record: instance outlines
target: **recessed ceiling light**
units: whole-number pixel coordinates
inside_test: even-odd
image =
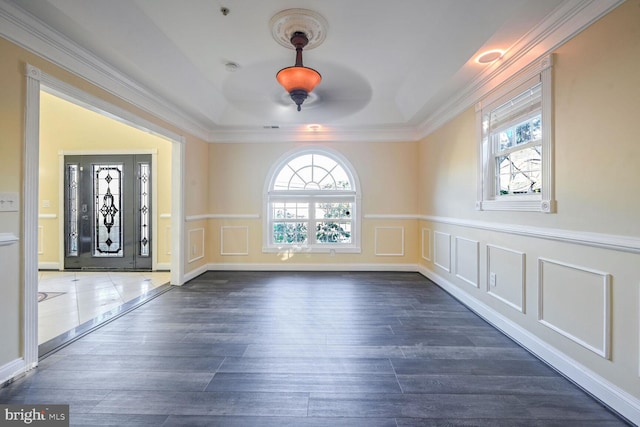
[[[311,131],[319,131],[322,127],[321,125],[317,124],[309,124],[308,126],[307,124],[307,129]]]
[[[491,63],[499,59],[503,56],[504,52],[503,50],[492,50],[484,52],[475,58],[475,62],[481,64],[486,64]]]

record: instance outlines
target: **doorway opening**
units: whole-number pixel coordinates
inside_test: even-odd
[[[168,132],[166,136],[151,124],[118,109],[86,94],[77,99],[78,92],[69,95],[64,84],[51,80],[57,88],[42,86],[39,92],[39,149],[36,162],[39,178],[36,204],[38,211],[38,237],[37,282],[34,290],[38,300],[35,319],[24,322],[37,328],[37,356],[42,357],[96,327],[170,289],[169,283],[178,284],[182,283],[181,251],[174,246],[175,236],[181,236],[182,199],[179,195],[182,183],[183,138]],[[25,298],[30,296],[28,283]],[[164,174],[158,177],[158,167]],[[177,200],[173,200],[172,194],[178,194]],[[30,344],[26,337],[25,346]]]

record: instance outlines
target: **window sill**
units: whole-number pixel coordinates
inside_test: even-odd
[[[315,246],[284,245],[282,246],[266,246],[262,248],[262,253],[280,253],[284,252],[291,253],[309,253],[326,254],[349,253],[361,253],[361,248],[353,246],[323,246],[321,247]]]
[[[535,199],[531,200],[485,200],[476,202],[476,209],[483,211],[524,211],[548,213],[555,213],[555,200],[542,200],[536,197]]]

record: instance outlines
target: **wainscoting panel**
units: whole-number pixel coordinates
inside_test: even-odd
[[[249,230],[248,226],[222,226],[220,236],[221,234],[221,255],[249,255]]]
[[[375,256],[404,256],[404,227],[397,226],[395,227],[375,227]]]
[[[538,318],[541,323],[590,350],[605,358],[610,359],[610,309],[611,275],[606,273],[547,259],[541,258],[538,261],[539,299]],[[570,305],[571,311],[567,309]]]
[[[526,280],[525,253],[488,244],[487,247],[487,275],[486,280],[488,293],[504,303],[525,314],[525,287]]]
[[[204,257],[204,249],[205,233],[204,228],[198,228],[189,230],[188,235],[188,252],[189,256],[188,261],[190,263],[200,259]]]
[[[422,231],[422,258],[430,262],[432,257],[431,254],[431,247],[432,233],[431,229],[423,228]]]
[[[451,270],[451,234],[435,231],[434,234],[434,264],[448,272],[452,271]]]
[[[42,226],[38,226],[38,253],[39,255],[44,254],[44,227]]]
[[[166,254],[169,255],[171,255],[171,226],[166,226],[165,229]]]
[[[479,242],[477,241],[459,237],[455,237],[455,272],[457,277],[475,287],[479,287],[479,283],[478,279],[479,275]]]

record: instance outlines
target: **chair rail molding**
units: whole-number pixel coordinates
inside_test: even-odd
[[[492,222],[426,215],[420,217],[421,220],[430,222],[447,224],[456,226],[479,229],[536,238],[558,241],[586,246],[595,247],[633,253],[640,253],[640,238],[618,235],[581,231],[568,230],[552,228],[530,226],[514,224],[502,224]]]

